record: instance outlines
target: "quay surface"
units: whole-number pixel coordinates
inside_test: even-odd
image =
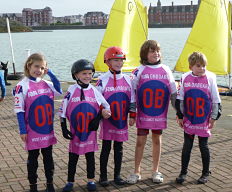
[[[187,180],[182,186],[175,183],[175,179],[179,173],[180,169],[180,162],[183,137],[183,131],[176,123],[174,110],[170,107],[168,119],[168,129],[163,132],[163,142],[161,159],[160,164],[160,171],[164,176],[164,182],[161,184],[153,184],[151,178],[151,169],[152,163],[151,150],[152,148],[150,135],[148,138],[142,163],[142,180],[138,184],[132,185],[117,186],[112,182],[106,189],[97,184],[97,191],[124,192],[156,191],[183,192],[210,192],[214,191],[223,192],[232,192],[232,97],[222,97],[223,114],[212,131],[212,136],[209,140],[209,145],[211,152],[211,168],[212,174],[209,179],[209,182],[204,185],[200,185],[196,184],[196,180],[200,177],[202,167],[200,154],[198,146],[198,140],[196,137],[193,147]],[[0,103],[0,128],[1,132],[0,137],[0,192],[13,192],[29,191],[26,166],[27,154],[23,147],[23,144],[18,133],[18,127],[16,117],[13,111],[13,98],[11,94],[12,88],[16,85],[17,81],[9,81],[13,84],[7,87],[7,95],[4,101]],[[54,127],[58,142],[54,147],[53,155],[55,163],[55,168],[54,183],[57,191],[61,192],[65,184],[67,177],[68,149],[68,140],[65,140],[62,136],[59,120],[57,114],[55,117]],[[124,154],[122,166],[122,177],[126,178],[128,174],[133,172],[134,162],[134,152],[136,137],[136,127],[130,127],[129,132],[129,141],[124,144]],[[86,172],[85,157],[81,156],[78,163],[74,191],[86,191]],[[41,154],[39,158],[38,181],[38,185],[39,191],[45,191],[45,179]],[[113,157],[113,152],[112,150],[108,165],[108,178],[112,181],[114,168]],[[96,163],[96,182],[99,178],[99,152],[95,153]],[[63,81],[62,86],[64,93],[67,89],[69,84]],[[55,102],[55,107],[57,110],[62,98],[58,98]],[[101,143],[99,139],[99,149],[101,149]]]

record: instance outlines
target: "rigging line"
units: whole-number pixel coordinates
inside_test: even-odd
[[[142,25],[143,29],[146,39],[147,39],[147,36],[144,24],[141,17],[137,4],[135,0],[134,1],[134,2],[136,6],[137,11],[139,16],[140,21]],[[147,14],[147,13],[146,12],[146,14]]]

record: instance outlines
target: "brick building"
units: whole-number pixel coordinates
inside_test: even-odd
[[[108,21],[108,15],[102,12],[87,12],[84,16],[85,25],[106,25]]]
[[[14,21],[22,22],[22,13],[3,13],[1,14],[0,12],[0,18],[6,19],[8,17],[9,20]]]
[[[193,5],[193,3],[191,0],[190,5],[174,5],[174,2],[172,2],[172,5],[168,6],[162,6],[160,0],[158,0],[157,5],[158,6],[151,6],[151,3],[148,10],[148,14],[149,24],[193,24],[197,13],[200,2],[200,0],[198,0],[198,4],[197,5]]]
[[[24,8],[22,12],[22,20],[24,25],[27,26],[34,26],[49,25],[53,22],[52,11],[53,10],[49,7],[45,7],[44,9],[38,9]]]

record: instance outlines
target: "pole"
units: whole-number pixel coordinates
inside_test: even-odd
[[[10,43],[12,58],[13,70],[14,76],[16,74],[15,67],[15,63],[14,54],[12,41],[10,29],[9,20],[7,16],[6,20],[8,33],[9,35]]]

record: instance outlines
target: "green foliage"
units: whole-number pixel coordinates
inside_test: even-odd
[[[10,26],[11,32],[31,32],[32,30],[32,29],[23,25],[19,22],[14,21],[10,21]],[[5,33],[3,32],[7,32],[7,27],[6,20],[1,18],[0,19],[0,32]]]

